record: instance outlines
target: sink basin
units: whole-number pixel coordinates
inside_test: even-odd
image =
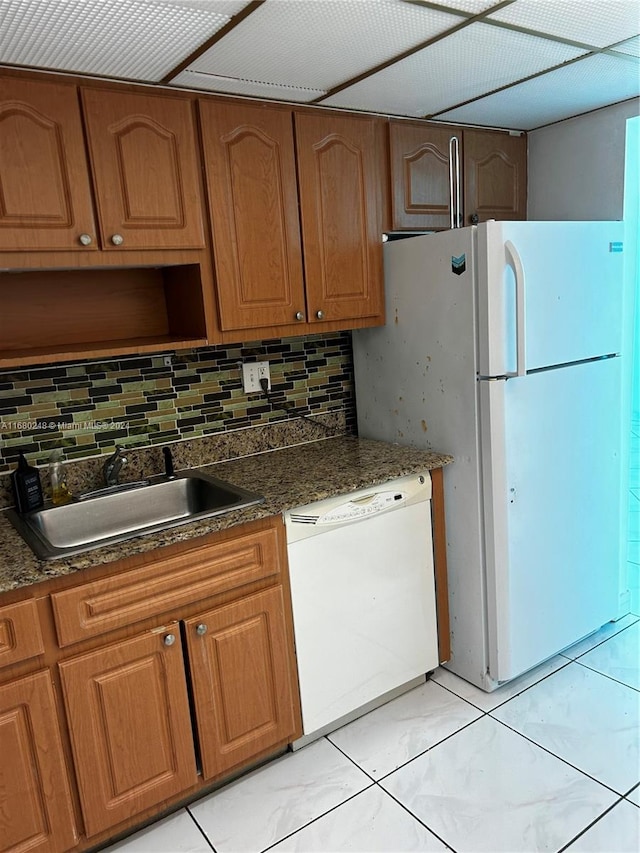
[[[160,477],[133,488],[124,485],[122,489],[99,494],[61,506],[52,506],[21,515],[12,510],[8,512],[9,519],[38,557],[45,560],[71,556],[109,544],[121,542],[142,534],[159,531],[200,519],[214,516],[262,502],[263,497],[193,469],[170,478]]]

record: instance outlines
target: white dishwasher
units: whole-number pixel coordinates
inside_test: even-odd
[[[296,647],[300,686],[303,726],[303,737],[293,745],[297,748],[425,680],[425,674],[438,666],[438,656],[431,514],[431,480],[427,472],[390,481],[383,485],[299,507],[285,513]]]

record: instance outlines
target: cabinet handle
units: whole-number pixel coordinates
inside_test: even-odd
[[[319,321],[320,320],[324,319],[324,313],[322,310],[318,310],[316,313],[316,317]]]
[[[111,236],[111,241],[113,245],[118,246],[122,245],[124,243],[124,239],[122,235],[116,233]]]
[[[174,634],[168,633],[170,634],[165,635],[163,639],[163,641],[165,646],[171,646],[175,644],[176,640],[176,638]]]
[[[196,626],[196,631],[197,635],[202,636],[206,634],[208,630],[207,624],[201,623]]]
[[[304,319],[304,315],[303,312],[299,311],[295,314],[295,320],[297,321],[301,321]]]
[[[83,246],[87,246],[91,245],[93,241],[91,235],[87,234],[88,233],[84,233],[79,236],[79,241]]]

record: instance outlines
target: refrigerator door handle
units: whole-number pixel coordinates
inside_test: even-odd
[[[516,353],[517,359],[515,372],[507,373],[507,377],[526,376],[526,367],[525,363],[526,351],[525,347],[526,337],[525,306],[525,274],[521,259],[513,243],[507,240],[504,245],[507,263],[512,267],[515,276],[516,294]]]

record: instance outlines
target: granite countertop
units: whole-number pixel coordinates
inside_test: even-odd
[[[5,513],[0,513],[0,593],[16,589],[156,549],[160,547],[186,541],[257,519],[280,514],[286,510],[318,500],[372,486],[409,474],[440,467],[453,461],[451,456],[377,441],[342,436],[199,467],[212,475],[265,496],[263,503],[216,517],[187,524],[90,551],[70,558],[44,561],[38,559],[12,526]]]

